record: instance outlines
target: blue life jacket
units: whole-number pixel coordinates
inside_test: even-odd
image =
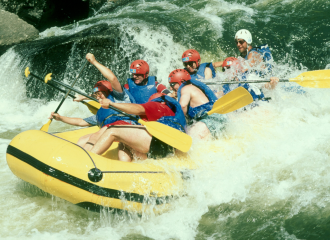
[[[134,98],[136,102],[136,103],[141,104],[148,102],[150,96],[157,92],[157,89],[155,85],[156,81],[156,77],[154,76],[149,76],[148,79],[148,81],[146,85],[136,85],[133,78],[129,78],[127,79],[129,88],[129,91]]]
[[[249,92],[252,96],[254,101],[257,100],[264,100],[265,98],[265,97],[262,91],[256,87],[247,83],[243,83],[245,82],[243,81],[247,79],[248,72],[246,72],[239,76],[241,77],[237,76],[239,80],[238,85],[237,87],[235,86],[234,88],[230,88],[230,84],[226,84],[222,85],[224,95],[228,93],[236,88],[241,86],[248,90]]]
[[[209,102],[199,106],[193,108],[189,106],[188,105],[188,109],[187,114],[190,119],[195,119],[197,120],[207,112],[211,110],[215,101],[219,100],[218,99],[212,90],[205,84],[197,80],[190,80],[182,83],[178,90],[177,94],[178,96],[178,101],[180,101],[181,95],[181,89],[185,86],[191,84],[199,88],[206,96],[209,100]]]
[[[216,72],[212,64],[213,63],[204,63],[200,64],[200,65],[197,71],[198,72],[192,73],[191,74],[185,67],[185,71],[186,69],[188,73],[190,73],[191,79],[192,80],[205,79],[205,68],[208,67],[211,69],[212,73],[212,78],[216,77]]]
[[[136,103],[135,99],[129,91],[125,88],[123,88],[123,90],[129,97],[131,103]]]
[[[137,124],[137,122],[126,116],[112,109],[106,109],[101,107],[97,112],[96,116],[97,124],[99,127],[103,127],[104,125],[114,123],[114,122],[122,120],[128,122]],[[111,92],[107,98],[111,100],[112,102],[116,102],[113,97]],[[133,100],[135,99],[130,97],[131,101],[135,101]],[[129,92],[125,89],[123,90],[127,93]]]
[[[253,48],[249,51],[245,57],[246,61],[248,58],[248,54],[251,52],[255,52],[259,53],[262,57],[264,62],[265,62],[266,68],[265,70],[259,70],[255,72],[261,76],[265,75],[271,72],[273,67],[272,65],[273,61],[273,58],[270,50],[267,44],[265,44]]]
[[[171,97],[165,95],[154,99],[150,101],[152,102],[165,102],[168,107],[175,113],[175,116],[166,116],[159,119],[156,121],[161,123],[174,128],[180,131],[185,132],[186,132],[186,120],[183,112],[181,106],[178,101],[177,101]]]

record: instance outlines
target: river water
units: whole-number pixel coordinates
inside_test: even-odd
[[[50,112],[55,110],[62,96],[33,79],[26,79],[23,74],[25,67],[42,76],[50,72],[66,83],[71,83],[78,72],[87,51],[93,52],[98,60],[112,69],[123,83],[129,75],[127,71],[132,60],[143,58],[150,64],[150,75],[156,75],[159,81],[167,85],[167,76],[171,70],[182,67],[181,55],[187,48],[196,48],[201,54],[202,62],[222,60],[226,57],[238,55],[232,38],[238,29],[245,28],[252,32],[254,45],[269,43],[276,63],[275,74],[281,78],[293,78],[306,71],[324,69],[330,62],[330,47],[329,0],[247,0],[227,1],[221,0],[177,1],[122,1],[120,5],[105,9],[101,14],[62,28],[54,27],[40,33],[40,38],[30,43],[13,47],[0,57],[0,158],[1,184],[0,211],[2,216],[0,222],[0,239],[203,239],[329,239],[330,205],[330,89],[311,88],[297,89],[295,83],[286,84],[280,83],[276,90],[265,92],[273,100],[249,111],[230,113],[228,125],[221,139],[213,142],[199,142],[195,140],[189,155],[198,165],[186,187],[187,195],[178,199],[169,211],[157,216],[118,215],[104,210],[98,213],[88,211],[46,193],[16,177],[7,166],[5,152],[12,138],[19,133],[31,129],[38,129],[47,122]],[[90,93],[93,83],[102,77],[93,66],[88,66],[83,72],[75,87]],[[69,98],[60,109],[60,114],[67,116],[86,117],[91,115],[84,105],[73,103]],[[53,121],[49,131],[62,131],[75,128]]]

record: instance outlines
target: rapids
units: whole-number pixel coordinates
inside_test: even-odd
[[[265,92],[272,100],[248,111],[230,113],[227,129],[218,141],[200,143],[195,139],[189,155],[199,165],[186,184],[187,196],[180,197],[169,211],[157,216],[147,214],[140,216],[129,214],[119,215],[105,209],[98,213],[88,211],[56,197],[52,196],[17,178],[9,169],[6,162],[6,149],[12,138],[19,133],[31,129],[38,129],[47,122],[51,111],[55,110],[62,96],[47,86],[31,78],[26,79],[23,73],[25,67],[42,76],[50,72],[58,79],[70,84],[79,70],[90,42],[90,52],[94,53],[97,59],[114,71],[123,84],[129,75],[128,71],[130,62],[141,57],[150,64],[150,75],[156,75],[160,82],[168,86],[167,77],[171,70],[182,67],[181,56],[184,50],[195,47],[201,54],[202,62],[223,60],[226,56],[234,56],[238,54],[233,38],[237,30],[242,28],[249,29],[253,36],[253,45],[269,44],[275,60],[275,75],[281,78],[293,78],[303,72],[324,69],[330,61],[329,1],[325,0],[193,0],[167,0],[161,1],[135,0],[69,26],[50,28],[41,33],[39,39],[12,47],[0,57],[0,166],[1,172],[0,211],[2,216],[0,222],[0,239],[7,239],[221,239],[329,239],[330,189],[330,89],[304,88],[304,93],[297,91],[288,91],[295,83],[279,84],[276,90]],[[88,66],[81,75],[76,85],[80,90],[90,93],[93,83],[102,77],[93,66]],[[69,97],[62,106],[59,113],[66,116],[88,117],[90,113],[84,105],[75,103]],[[75,128],[53,120],[49,131],[57,132]]]

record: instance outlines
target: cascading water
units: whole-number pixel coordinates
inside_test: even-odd
[[[74,80],[87,52],[92,52],[100,62],[113,70],[123,84],[129,75],[129,65],[133,60],[141,58],[149,62],[151,75],[156,75],[159,81],[166,85],[168,74],[174,69],[182,67],[181,55],[188,48],[195,48],[201,53],[202,61],[219,61],[238,54],[233,38],[238,29],[244,28],[252,31],[254,45],[269,44],[276,62],[275,75],[281,78],[293,78],[306,71],[324,69],[329,62],[330,31],[329,26],[329,2],[325,0],[303,1],[291,0],[203,1],[132,1],[103,12],[99,15],[62,28],[54,27],[42,32],[39,39],[13,47],[0,57],[0,101],[0,138],[1,194],[0,207],[2,215],[0,222],[0,238],[5,239],[216,239],[329,239],[330,187],[330,149],[329,145],[330,97],[328,89],[306,88],[301,91],[288,91],[295,83],[278,85],[277,90],[265,92],[272,100],[248,111],[230,113],[227,129],[218,141],[201,143],[195,140],[189,155],[199,165],[186,185],[187,196],[178,198],[170,211],[158,216],[145,215],[138,217],[133,214],[119,215],[104,210],[99,213],[90,212],[46,193],[14,176],[6,164],[6,149],[11,139],[20,132],[30,129],[38,129],[47,122],[51,111],[55,110],[62,95],[33,78],[26,79],[23,74],[25,67],[29,66],[32,71],[41,76],[51,72],[55,78],[70,84]],[[103,79],[101,74],[90,64],[82,73],[75,86],[89,94],[95,80]],[[67,116],[86,117],[91,114],[85,106],[67,99],[58,113]],[[54,120],[49,131],[61,131],[74,128]],[[215,151],[204,152],[207,147]]]

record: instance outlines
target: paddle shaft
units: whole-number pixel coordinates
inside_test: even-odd
[[[61,82],[50,77],[51,74],[48,74],[46,77],[44,82],[46,82],[48,84],[49,81],[53,81],[58,84],[75,92],[92,100],[98,102],[98,100],[84,93],[79,91],[68,85]],[[132,115],[126,113],[110,105],[108,107],[130,118],[137,121],[139,120],[139,118]],[[33,76],[37,76],[35,74],[29,73]]]
[[[61,106],[64,102],[69,94],[70,94],[71,90],[69,89],[66,93],[66,94],[62,99],[60,103],[54,113],[57,113]],[[75,80],[72,84],[71,87],[73,87],[80,75],[83,70],[88,62],[86,59],[78,74]]]
[[[67,93],[66,91],[60,88],[53,84],[54,83],[49,82],[48,85],[57,90],[65,94],[66,93]],[[33,74],[34,73],[30,73],[30,75],[31,75],[37,79],[43,82],[44,82],[44,80],[38,76]],[[69,93],[68,96],[69,96],[74,99],[75,97],[74,95]],[[86,105],[87,103],[88,105],[88,102],[80,101],[82,103]]]
[[[271,81],[267,80],[251,80],[249,81],[228,81],[212,82],[202,82],[205,83],[206,85],[210,85],[227,84],[236,84],[243,83],[241,84],[248,83],[268,83]],[[290,82],[290,80],[288,79],[280,79],[279,82]]]

